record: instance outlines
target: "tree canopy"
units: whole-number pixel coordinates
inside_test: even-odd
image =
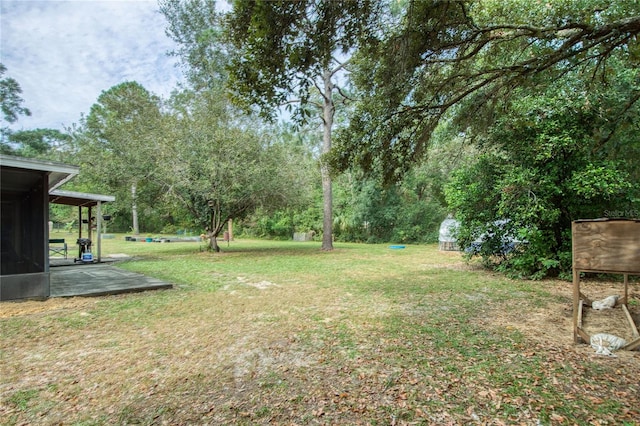
[[[0,109],[2,113],[2,126],[0,129],[0,153],[18,155],[21,148],[20,142],[9,139],[13,133],[6,124],[15,123],[20,115],[31,116],[31,111],[22,105],[24,101],[21,96],[22,90],[18,82],[14,79],[10,77],[3,77],[7,70],[4,64],[0,63]]]
[[[233,117],[224,97],[220,97],[216,91],[206,91],[193,96],[176,100],[173,106],[174,113],[170,116],[171,125],[167,127],[166,156],[158,167],[162,172],[166,195],[164,199],[180,210],[186,210],[193,221],[207,233],[213,250],[218,250],[216,239],[230,219],[243,219],[259,208],[269,212],[295,203],[296,198],[301,197],[306,186],[304,170],[296,169],[297,160],[294,152],[271,137],[271,133],[260,126],[245,119]]]
[[[221,14],[216,11],[216,2],[208,0],[192,0],[188,1],[176,0],[159,0],[160,12],[165,16],[167,23],[166,34],[177,43],[178,47],[176,51],[170,52],[181,60],[185,74],[194,90],[213,89],[223,87],[228,78],[227,67],[229,59],[226,45],[222,43]]]
[[[324,77],[327,71],[334,72],[346,61],[373,24],[378,13],[375,3],[367,0],[340,2],[318,0],[267,2],[236,0],[233,4],[232,14],[228,15],[226,28],[234,49],[230,65],[231,77],[230,84],[234,97],[240,104],[259,107],[263,115],[272,116],[279,106],[298,105],[295,111],[301,119],[309,114],[308,105],[314,94],[323,94]]]
[[[637,215],[640,198],[638,191],[638,102],[640,95],[639,59],[640,8],[637,2],[576,1],[527,3],[495,1],[473,2],[409,1],[400,20],[382,28],[377,37],[359,51],[353,62],[353,80],[360,100],[346,130],[340,131],[332,153],[333,164],[343,170],[356,167],[392,183],[405,177],[408,171],[431,153],[434,131],[446,121],[448,127],[476,145],[482,156],[455,172],[447,190],[447,204],[461,222],[459,238],[461,246],[517,276],[535,277],[570,271],[570,228],[571,220],[606,216],[619,211]],[[520,241],[516,251],[508,241]]]
[[[640,89],[638,69],[611,60],[610,83],[586,90],[580,72],[555,83],[541,91],[517,89],[509,102],[503,102],[494,124],[477,138],[483,154],[474,164],[458,169],[448,187],[448,203],[461,221],[459,239],[462,247],[475,247],[471,254],[479,254],[489,263],[496,263],[499,268],[518,276],[535,277],[560,274],[569,277],[571,272],[571,222],[576,219],[627,216],[638,216],[640,193],[638,169],[640,165],[640,140],[636,137],[639,128],[640,104],[627,102]],[[514,251],[504,252],[505,243],[511,237],[523,242]],[[495,237],[481,246],[473,244],[488,235]]]
[[[225,27],[233,48],[229,70],[230,74],[229,86],[236,103],[248,109],[256,108],[265,116],[273,118],[279,107],[286,107],[298,121],[304,122],[308,118],[313,116],[312,109],[316,108],[323,127],[322,152],[326,154],[331,150],[333,125],[336,103],[345,97],[338,83],[340,73],[344,72],[345,63],[371,25],[378,13],[374,3],[368,0],[357,0],[346,2],[319,0],[264,2],[249,0],[237,0],[232,3],[232,11],[228,14]],[[323,189],[323,219],[322,250],[333,250],[333,204],[332,181],[327,162],[320,160]]]
[[[19,115],[31,116],[31,111],[22,105],[24,101],[21,96],[22,90],[18,82],[13,78],[4,76],[7,70],[6,66],[0,63],[0,108],[2,111],[3,119],[9,123],[13,123],[17,120]]]
[[[75,133],[75,140],[79,148],[78,157],[82,170],[81,175],[91,176],[97,186],[107,188],[116,195],[117,203],[123,211],[128,211],[132,218],[132,231],[139,234],[138,213],[138,201],[146,199],[145,205],[152,205],[159,190],[154,176],[160,171],[156,167],[164,146],[161,139],[162,126],[161,100],[136,82],[124,82],[102,92],[79,128]]]
[[[25,157],[40,157],[51,156],[51,150],[61,148],[70,141],[71,137],[67,134],[55,129],[36,129],[32,130],[24,130],[12,132],[8,132],[6,136],[6,142],[0,143],[0,153],[20,156]]]
[[[475,119],[486,123],[496,102],[510,97],[515,87],[532,87],[563,78],[570,72],[580,72],[586,76],[582,80],[585,85],[597,85],[608,79],[611,59],[616,58],[631,64],[638,64],[640,48],[637,36],[640,31],[640,7],[637,2],[582,0],[562,2],[530,2],[525,5],[514,1],[420,1],[408,1],[404,15],[398,24],[385,28],[360,51],[353,76],[361,99],[348,131],[338,138],[334,151],[334,162],[341,170],[353,165],[382,174],[387,181],[398,180],[409,166],[425,156],[431,134],[440,120],[455,109],[458,119],[468,123]],[[635,103],[638,98],[638,92],[632,92],[621,103]]]

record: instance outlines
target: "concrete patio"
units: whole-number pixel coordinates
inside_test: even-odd
[[[74,264],[72,259],[68,261],[61,259],[54,262],[52,258],[50,270],[50,297],[97,296],[133,292],[138,292],[150,290],[171,289],[173,285],[151,277],[121,269],[113,265],[113,259],[109,262],[86,264],[78,263]]]

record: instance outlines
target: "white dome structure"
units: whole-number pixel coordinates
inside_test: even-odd
[[[453,215],[448,215],[446,219],[441,223],[439,231],[439,250],[444,251],[458,251],[457,241],[454,235],[459,224],[460,223],[451,216]]]

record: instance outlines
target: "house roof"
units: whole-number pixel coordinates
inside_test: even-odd
[[[111,202],[115,201],[115,197],[113,196],[77,192],[60,190],[49,191],[49,202],[55,204],[59,204],[77,206],[85,207],[86,206],[94,206],[98,204],[98,202]]]
[[[3,191],[25,191],[32,187],[34,180],[38,178],[38,172],[43,172],[48,173],[48,191],[54,190],[78,174],[80,170],[79,167],[51,161],[19,157],[0,154],[0,165],[2,169],[2,187]]]
[[[114,202],[116,197],[112,196],[68,191],[56,189],[77,175],[80,167],[57,162],[45,160],[12,156],[0,154],[0,164],[2,171],[2,192],[23,192],[29,190],[37,180],[41,178],[41,173],[47,173],[49,198],[50,203],[77,206],[94,206],[101,202]]]

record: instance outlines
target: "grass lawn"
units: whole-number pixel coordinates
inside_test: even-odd
[[[640,425],[640,353],[619,351],[616,358],[599,356],[587,345],[573,345],[570,283],[551,280],[539,282],[511,280],[465,263],[458,253],[438,251],[437,245],[411,246],[395,251],[384,245],[336,244],[334,252],[322,252],[318,243],[237,240],[217,254],[201,251],[201,243],[153,243],[125,242],[122,235],[102,243],[103,256],[122,252],[135,258],[118,266],[171,282],[175,289],[95,298],[56,299],[0,304],[0,424],[56,424],[79,425],[128,424],[295,424],[400,425],[409,424]],[[622,291],[619,282],[602,281],[583,284],[583,291]],[[630,310],[636,317],[640,311],[640,283],[632,278]]]

